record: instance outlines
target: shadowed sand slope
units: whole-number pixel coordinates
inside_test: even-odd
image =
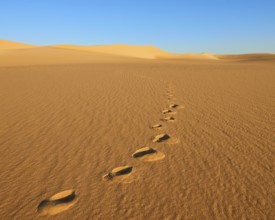
[[[202,62],[174,60],[140,60],[134,59],[129,62],[112,62],[84,64],[52,65],[32,66],[0,67],[0,199],[1,219],[41,219],[40,215],[55,215],[54,219],[205,219],[274,219],[274,173],[275,87],[275,63],[271,61],[248,62],[206,61]],[[166,108],[177,112],[174,116],[161,113]],[[38,48],[48,50],[66,51],[66,49],[46,48]],[[163,134],[168,134],[170,138],[163,138]],[[82,54],[86,51],[76,51]]]
[[[263,54],[249,54],[231,55],[216,55],[217,58],[222,60],[241,61],[265,61],[263,60],[271,61],[275,61],[275,54],[271,54],[265,53],[267,54],[261,53]]]

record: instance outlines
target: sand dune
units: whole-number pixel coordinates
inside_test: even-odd
[[[30,44],[21,43],[5,40],[0,40],[0,50],[5,50],[20,49],[33,48],[36,47]]]
[[[101,53],[108,54],[123,56],[129,57],[133,57],[147,59],[154,59],[160,57],[168,57],[173,55],[156,47],[152,46],[136,46],[119,44],[117,45],[96,46],[84,46],[64,45],[56,45],[53,47],[60,48],[71,49],[78,50],[82,50]]]
[[[1,40],[0,43],[0,66],[18,66],[41,65],[73,64],[83,64],[105,62],[138,62],[134,59],[143,60],[170,60],[193,61],[205,61],[210,60],[217,61],[221,60],[226,61],[252,61],[275,60],[275,54],[256,54],[234,55],[216,55],[204,53],[198,54],[172,54],[153,46],[136,46],[119,44],[115,45],[95,46],[60,45],[46,46],[37,46],[9,41]],[[172,100],[173,96],[169,99]]]
[[[193,54],[189,53],[190,54],[173,54],[169,56],[163,57],[164,58],[175,59],[192,60],[216,60],[220,59],[215,55],[206,53],[197,54]]]
[[[94,52],[90,52],[78,50],[69,50],[60,48],[48,47],[39,47],[35,48],[15,50],[6,50],[4,55],[1,56],[0,62],[0,66],[16,66],[39,65],[45,65],[68,64],[76,64],[93,63],[116,62],[121,61],[125,62],[130,61],[134,58],[129,57],[125,57],[117,56],[109,54],[105,54]]]
[[[275,54],[271,54],[265,53],[267,54],[250,54],[232,55],[216,55],[217,58],[223,60],[240,61],[256,61],[273,60],[274,62],[275,58]]]
[[[0,175],[1,219],[41,219],[41,215],[46,219],[186,219],[274,219],[274,167],[275,93],[274,80],[275,62],[271,59],[259,59],[253,55],[244,55],[239,59],[222,57],[218,60],[206,59],[146,59],[99,52],[52,47],[37,47],[31,48],[5,49],[5,54],[0,59]],[[165,112],[177,114],[170,115]]]

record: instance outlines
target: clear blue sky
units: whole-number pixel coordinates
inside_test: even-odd
[[[177,53],[185,52],[236,53],[269,52],[275,53],[275,0],[0,0],[0,39],[3,39],[40,45],[66,43],[84,45],[113,44],[121,43],[137,45],[154,45],[168,51]]]

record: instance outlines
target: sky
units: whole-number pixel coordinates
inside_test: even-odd
[[[123,44],[140,45],[153,45],[170,52],[179,53],[199,53],[204,52],[220,54],[253,53],[259,53],[264,52],[275,53],[275,0],[0,0],[0,39],[2,39],[39,45],[66,44],[89,45]]]

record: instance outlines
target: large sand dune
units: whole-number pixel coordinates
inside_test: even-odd
[[[37,47],[29,48],[8,49],[2,57],[6,57],[0,68],[0,211],[1,219],[44,219],[84,219],[274,219],[274,177],[275,145],[274,141],[275,121],[275,62],[271,59],[247,60],[243,63],[233,59],[144,59],[93,51],[75,50],[57,47]]]
[[[126,45],[122,45],[116,44],[118,45],[95,46],[84,46],[64,45],[56,45],[53,47],[70,49],[77,50],[83,50],[92,52],[96,52],[100,53],[117,55],[122,56],[126,56],[139,58],[148,59],[154,59],[160,57],[168,57],[173,55],[156,47],[152,46],[138,46]]]

